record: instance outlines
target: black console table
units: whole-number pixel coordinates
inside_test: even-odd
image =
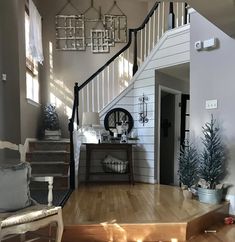
[[[107,150],[105,151],[114,150],[122,150],[126,151],[128,164],[128,168],[127,173],[129,176],[129,180],[131,184],[134,184],[133,168],[132,149],[133,144],[126,143],[120,144],[122,143],[101,143],[97,144],[86,144],[86,182],[89,182],[90,175],[95,174],[100,174],[98,173],[90,173],[90,171],[91,155],[93,150]]]

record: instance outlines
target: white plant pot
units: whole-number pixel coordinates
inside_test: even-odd
[[[60,140],[61,136],[61,130],[45,130],[44,137],[46,140]]]

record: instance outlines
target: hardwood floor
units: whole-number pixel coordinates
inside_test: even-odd
[[[73,193],[63,209],[63,215],[65,227],[63,239],[63,242],[76,242],[113,241],[117,242],[136,241],[185,241],[190,238],[195,239],[189,241],[198,242],[205,237],[205,242],[208,237],[215,236],[211,234],[202,234],[198,241],[195,236],[219,221],[222,221],[228,212],[228,203],[217,205],[210,205],[201,203],[193,199],[184,199],[181,188],[161,185],[137,184],[135,186],[123,184],[91,184],[87,185],[80,185],[78,189]]]
[[[80,185],[78,189],[73,192],[63,209],[63,217],[65,225],[84,224],[90,224],[115,221],[118,223],[145,223],[168,222],[186,222],[196,218],[208,212],[213,209],[219,208],[222,205],[211,205],[200,203],[198,201],[190,199],[184,199],[181,189],[176,187],[162,185],[140,184],[133,185],[117,184],[98,184]]]

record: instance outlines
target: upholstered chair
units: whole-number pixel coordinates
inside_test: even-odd
[[[52,206],[52,201],[53,177],[43,177],[31,178],[31,169],[29,163],[25,162],[20,162],[16,164],[11,164],[5,163],[4,166],[2,161],[0,161],[0,242],[11,237],[18,235],[20,236],[21,241],[32,241],[32,236],[30,240],[27,240],[26,232],[35,231],[47,226],[50,228],[53,224],[57,225],[55,242],[61,242],[63,231],[63,224],[61,207]],[[29,184],[32,179],[36,181],[48,183],[48,205],[43,205],[39,204],[30,198],[30,193]],[[37,235],[37,238],[43,238],[46,236]],[[33,232],[33,241],[36,239]],[[51,239],[51,233],[49,233],[49,238]]]

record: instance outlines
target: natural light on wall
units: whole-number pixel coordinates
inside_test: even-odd
[[[129,62],[130,61],[123,56],[125,55],[121,55],[121,56],[118,61],[118,67],[119,79],[123,80],[122,81],[120,85],[120,87],[122,90],[128,87],[130,79],[131,79],[132,75],[132,69],[133,65]]]
[[[64,83],[64,81],[55,78],[54,73],[53,53],[53,44],[50,40],[48,45],[49,49],[49,56],[50,76],[50,82],[49,86],[50,90],[49,99],[50,99],[50,103],[54,105],[61,110],[62,110],[65,115],[69,118],[70,118],[72,114],[72,109],[69,107],[72,106],[73,100],[73,94],[69,89]]]

